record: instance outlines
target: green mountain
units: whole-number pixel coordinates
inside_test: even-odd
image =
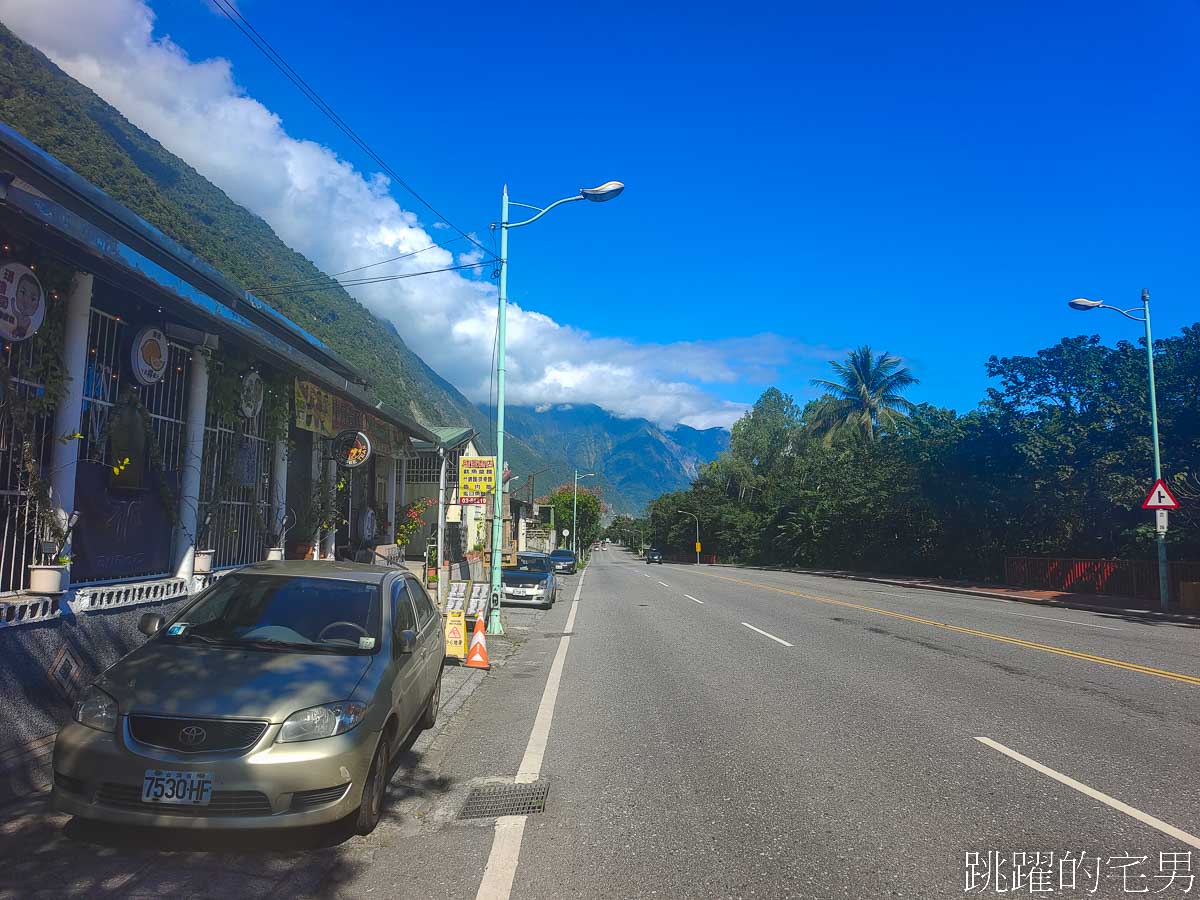
[[[701,464],[711,461],[729,446],[729,432],[720,428],[700,430],[681,425],[666,431],[641,418],[621,419],[590,403],[548,407],[511,407],[506,410],[506,433],[525,442],[545,458],[565,460],[578,471],[595,473],[595,479],[585,483],[599,485],[615,513],[640,514],[649,501],[663,493],[687,488],[697,475]]]
[[[68,76],[42,54],[0,24],[0,118],[68,166],[235,281],[244,285],[310,282],[323,274],[313,263],[284,244],[264,221],[248,211],[130,122],[85,86]],[[267,299],[272,305],[327,344],[368,377],[379,398],[412,414],[423,425],[472,425],[481,435],[485,449],[493,444],[494,426],[485,414],[412,351],[392,324],[382,321],[340,288],[308,293],[301,291]],[[571,476],[563,458],[545,458],[520,439],[513,439],[505,453],[514,472],[552,469],[545,477],[561,481]]]

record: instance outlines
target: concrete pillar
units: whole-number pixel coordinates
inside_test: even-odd
[[[280,534],[287,512],[286,500],[287,496],[288,456],[287,440],[276,440],[274,448],[274,454],[272,468],[271,493],[271,522],[281,546],[283,542]]]
[[[386,513],[390,526],[389,532],[380,536],[381,542],[389,545],[394,541],[397,506],[397,462],[395,458],[389,458],[386,463],[385,473],[386,485]]]
[[[208,386],[208,349],[198,346],[193,349],[189,369],[189,379],[180,490],[178,505],[179,521],[176,527],[174,557],[177,567],[176,576],[190,578],[194,573],[194,555],[198,527],[202,458],[204,444]]]
[[[334,502],[334,527],[323,532],[320,557],[331,561],[336,558],[336,546],[337,530],[336,521],[339,512],[336,507],[337,501],[337,481],[338,475],[336,462],[331,459],[326,462],[326,476],[328,480],[330,493]]]
[[[438,574],[437,593],[440,608],[444,606],[444,594],[446,578],[442,578],[442,570],[446,562],[444,552],[444,540],[446,517],[446,492],[447,470],[447,457],[444,449],[439,449],[439,455],[441,460],[439,478],[438,504],[437,547]]]
[[[55,410],[49,479],[51,500],[55,505],[57,516],[64,527],[74,510],[77,465],[80,442],[76,440],[61,441],[64,436],[80,433],[83,393],[88,355],[87,343],[93,287],[93,277],[91,273],[76,272],[72,279],[67,305],[63,350],[63,360],[68,375],[63,394]],[[69,544],[63,552],[70,555]],[[103,527],[101,523],[95,523],[94,527]]]

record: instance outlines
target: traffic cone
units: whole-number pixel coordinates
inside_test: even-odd
[[[485,627],[484,618],[481,614],[476,620],[475,628],[471,638],[465,666],[486,669],[490,668],[485,638]]]

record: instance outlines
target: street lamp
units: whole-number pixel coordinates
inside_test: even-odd
[[[502,472],[504,462],[505,373],[508,248],[508,233],[510,229],[525,226],[535,221],[557,206],[574,201],[587,200],[594,202],[605,202],[618,196],[625,188],[621,182],[609,181],[595,188],[581,189],[577,195],[561,199],[544,208],[514,202],[510,203],[507,186],[503,186],[501,203],[499,282],[497,339],[497,380],[496,443],[497,465]],[[503,520],[502,491],[497,490],[495,498],[492,539],[490,607],[487,634],[504,634],[500,611],[502,595],[501,582],[501,567]],[[534,216],[519,222],[509,223],[509,205],[536,211]]]
[[[574,472],[573,507],[572,538],[572,551],[577,557],[577,540],[578,536],[577,513],[578,483],[582,478],[593,477],[595,473],[588,473],[580,476],[577,469]]]
[[[1156,482],[1162,478],[1153,348],[1149,302],[1150,294],[1148,288],[1141,291],[1141,315],[1136,315],[1138,308],[1124,309],[1106,304],[1101,300],[1078,298],[1070,300],[1068,304],[1073,310],[1088,311],[1095,309],[1108,309],[1119,313],[1127,318],[1144,323],[1149,381],[1149,397],[1153,448],[1154,474]],[[1170,593],[1169,572],[1164,530],[1157,530],[1156,535],[1160,593],[1160,606],[1163,612],[1169,612]]]
[[[696,562],[698,566],[700,563],[700,544],[699,521],[698,517],[696,514],[681,510],[680,513],[684,515],[691,516],[696,522],[695,545],[696,543]]]

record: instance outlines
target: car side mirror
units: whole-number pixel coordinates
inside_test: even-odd
[[[396,643],[398,654],[410,654],[414,652],[416,645],[417,637],[416,632],[410,629],[404,629],[398,633]]]
[[[138,627],[140,632],[147,636],[153,636],[161,630],[165,624],[165,618],[160,614],[148,612],[140,616]]]

